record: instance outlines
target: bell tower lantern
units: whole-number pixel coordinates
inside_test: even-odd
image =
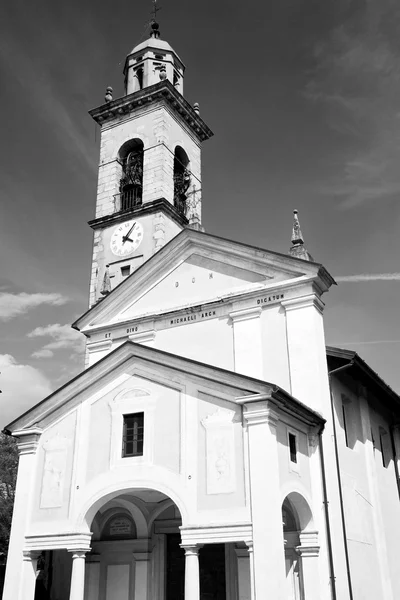
[[[181,60],[169,43],[160,38],[159,26],[157,22],[153,21],[151,27],[150,38],[133,49],[131,53],[127,56],[124,69],[125,83],[125,94],[133,93],[157,83],[161,80],[169,80],[177,90],[183,95],[183,79],[185,67]]]
[[[158,22],[152,21],[149,39],[134,48],[127,56],[124,67],[125,95],[114,100],[111,86],[106,89],[105,103],[89,112],[100,127],[100,155],[95,219],[89,222],[94,231],[93,257],[90,290],[90,306],[99,301],[185,227],[201,228],[201,146],[213,134],[200,116],[198,104],[191,105],[183,96],[184,64],[169,43],[161,39]]]

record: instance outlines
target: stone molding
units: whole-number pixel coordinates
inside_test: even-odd
[[[111,339],[107,339],[89,343],[87,343],[87,349],[90,354],[95,352],[104,351],[111,351],[112,344],[112,340]]]
[[[221,543],[240,542],[252,542],[252,523],[237,523],[239,524],[221,525],[201,527],[180,527],[182,542],[181,546],[195,546],[199,544]]]
[[[45,534],[39,535],[27,535],[25,538],[25,544],[24,551],[28,552],[33,551],[53,550],[66,549],[71,552],[89,552],[91,549],[90,543],[91,541],[92,533],[82,532],[84,533]]]
[[[318,557],[320,548],[318,541],[318,531],[306,531],[299,534],[300,541],[300,545],[296,547],[296,550],[302,558],[309,557]]]
[[[308,294],[310,295],[303,296],[296,298],[281,301],[282,306],[284,307],[286,312],[305,308],[312,307],[316,308],[320,314],[322,314],[325,306],[324,302],[315,294]]]
[[[129,340],[135,343],[144,343],[153,342],[155,339],[156,335],[156,331],[154,330],[148,330],[139,333],[135,333],[128,336]]]
[[[13,437],[17,438],[17,446],[19,455],[35,454],[39,443],[40,437],[43,431],[43,430],[37,427],[32,427],[34,428],[23,430],[17,430],[12,433]]]
[[[276,430],[277,424],[280,418],[278,413],[274,404],[267,400],[261,400],[258,402],[253,402],[248,404],[244,404],[244,408],[243,417],[247,425],[251,426],[259,424],[266,423],[270,426],[271,430]]]
[[[262,308],[258,306],[255,307],[247,308],[230,312],[229,316],[234,323],[255,319],[260,317],[262,312]]]

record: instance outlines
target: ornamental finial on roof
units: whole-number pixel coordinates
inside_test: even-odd
[[[303,259],[304,260],[313,261],[312,257],[307,250],[304,244],[304,241],[300,226],[298,215],[298,211],[296,209],[293,211],[294,215],[292,234],[292,238],[291,239],[292,245],[289,252],[292,256]]]
[[[157,12],[162,9],[158,7],[157,6],[157,0],[153,0],[153,6],[152,15],[151,26],[150,37],[156,38],[160,38],[159,25],[157,21]]]
[[[293,245],[302,245],[304,244],[304,240],[302,234],[298,217],[298,212],[296,209],[293,211],[294,217],[292,233],[292,238],[291,240]]]

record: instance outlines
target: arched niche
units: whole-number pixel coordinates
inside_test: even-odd
[[[128,211],[142,204],[143,188],[143,170],[144,148],[143,142],[138,138],[134,138],[124,143],[121,147],[118,153],[118,161],[121,167],[121,174],[119,188],[119,201],[116,207],[117,211]]]
[[[174,180],[174,206],[180,212],[185,215],[186,213],[186,207],[187,193],[191,182],[190,163],[189,158],[185,151],[181,146],[177,145],[174,152],[174,172],[173,176]]]

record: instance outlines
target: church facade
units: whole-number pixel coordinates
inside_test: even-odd
[[[335,282],[325,268],[313,260],[305,248],[296,212],[290,253],[286,255],[205,234],[201,224],[201,147],[213,134],[200,115],[198,105],[191,106],[183,96],[184,63],[168,43],[160,39],[157,23],[153,23],[149,39],[132,50],[125,62],[125,96],[114,100],[108,87],[105,104],[90,112],[101,128],[100,161],[95,219],[89,223],[94,232],[89,310],[72,325],[87,337],[86,368],[82,373],[5,428],[17,439],[20,455],[15,504],[3,600],[336,600],[394,600],[400,597],[399,551],[400,523],[399,481],[400,431],[400,398],[353,352],[325,346],[322,297]]]

